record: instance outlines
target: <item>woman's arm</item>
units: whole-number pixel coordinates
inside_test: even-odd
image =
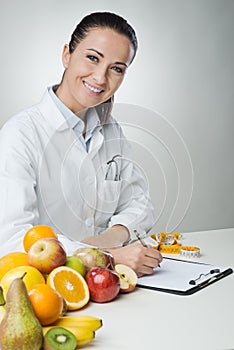
[[[130,236],[129,231],[125,226],[121,225],[115,225],[105,230],[102,234],[95,236],[90,236],[81,241],[81,242],[91,245],[99,247],[101,249],[106,250],[110,248],[113,248],[120,247],[126,242],[127,242]]]
[[[30,130],[24,122],[16,121],[12,120],[2,127],[0,134],[0,199],[0,245],[1,247],[9,240],[9,247],[19,250],[21,249],[20,245],[16,247],[15,246],[22,238],[25,232],[37,221],[38,217],[37,199],[35,191],[36,175],[31,163],[31,150],[35,147],[34,143],[34,139]]]
[[[153,273],[153,269],[159,265],[162,260],[162,257],[160,252],[150,247],[144,247],[138,242],[131,244],[129,244],[123,247],[124,242],[128,241],[130,236],[127,228],[121,225],[116,225],[110,228],[109,228],[100,235],[92,237],[86,238],[83,242],[91,245],[96,246],[101,249],[109,251],[113,256],[115,264],[121,263],[130,266],[139,276]]]

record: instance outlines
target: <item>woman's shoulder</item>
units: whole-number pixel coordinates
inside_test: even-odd
[[[9,129],[13,129],[18,128],[21,126],[19,125],[26,126],[28,123],[29,125],[29,120],[28,116],[27,109],[20,111],[15,114],[8,119],[4,124],[1,129],[2,132],[2,130],[4,131]]]
[[[41,102],[30,106],[18,112],[14,115],[9,118],[0,129],[0,144],[6,149],[14,149],[18,148],[19,151],[25,149],[33,149],[36,147],[36,143],[38,132],[39,125],[41,124],[40,119],[42,119],[42,115],[40,112],[39,106]]]
[[[31,131],[33,126],[32,117],[31,119],[32,111],[36,108],[34,107],[30,107],[26,109],[19,112],[8,119],[4,124],[1,129],[1,134],[11,133],[18,134],[22,133],[24,134],[30,131],[31,128]]]
[[[14,115],[9,118],[2,127],[1,131],[6,132],[9,130],[13,131],[14,130],[25,133],[27,131],[31,130],[31,131],[35,130],[35,128],[41,124],[45,124],[45,119],[43,113],[43,107],[45,103],[48,93],[46,92],[43,96],[43,98],[39,102],[28,107],[18,112]]]

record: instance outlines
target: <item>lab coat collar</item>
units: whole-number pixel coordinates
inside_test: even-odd
[[[64,118],[72,129],[75,128],[80,130],[80,132],[81,134],[84,128],[84,124],[82,120],[76,115],[60,100],[56,94],[56,91],[59,85],[55,85],[48,88],[49,95],[50,95],[52,100],[55,104],[59,110],[62,114]]]
[[[43,96],[41,101],[38,107],[42,114],[47,117],[46,119],[53,129],[57,131],[62,131],[70,128],[70,127],[62,114],[57,107],[49,93],[47,89]],[[107,101],[95,107],[97,113],[100,120],[101,125],[103,125],[108,122],[112,109],[113,105],[113,97]]]
[[[43,96],[41,101],[38,107],[40,111],[46,118],[47,121],[54,130],[58,131],[62,131],[70,128],[70,127],[62,114],[54,102],[47,89]]]

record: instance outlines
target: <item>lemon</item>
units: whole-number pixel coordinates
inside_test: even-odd
[[[24,275],[23,280],[26,286],[27,290],[31,289],[35,284],[41,283],[45,283],[45,279],[41,272],[34,267],[30,266],[20,266],[12,269],[5,273],[3,277],[2,278],[0,283],[3,289],[4,296],[6,297],[6,294],[13,280],[17,278],[21,278]]]

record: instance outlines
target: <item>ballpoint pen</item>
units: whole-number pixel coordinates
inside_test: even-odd
[[[148,247],[146,243],[144,241],[140,235],[137,231],[138,230],[134,230],[134,232],[137,238],[144,247]]]
[[[142,245],[143,246],[147,248],[148,246],[144,241],[140,235],[137,231],[138,230],[134,230],[134,232],[137,238],[140,242]],[[159,263],[158,266],[159,267],[160,267]]]

